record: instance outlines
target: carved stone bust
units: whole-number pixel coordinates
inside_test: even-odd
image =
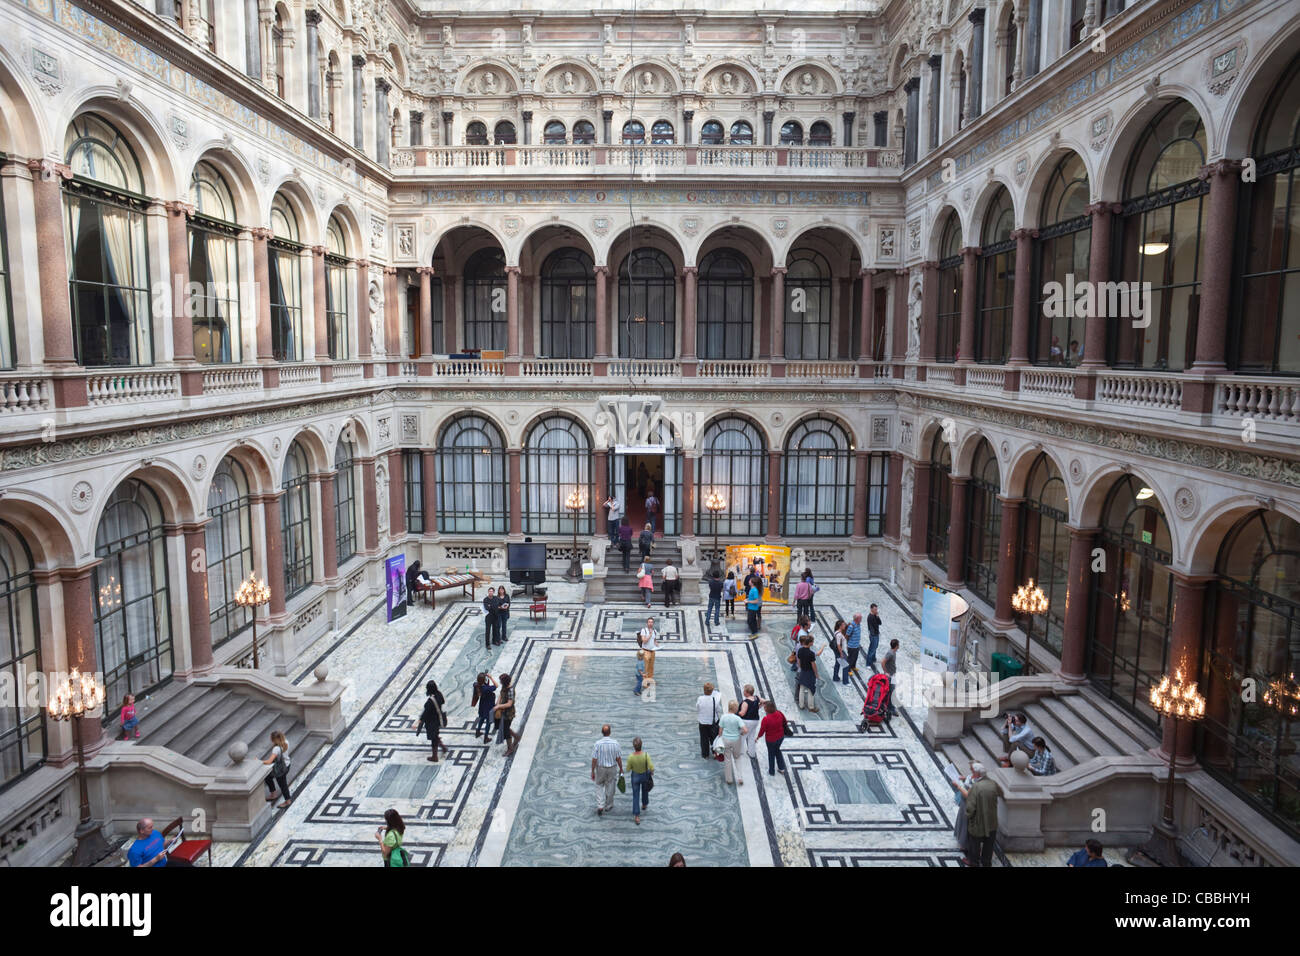
[[[799,81],[799,92],[802,94],[811,95],[817,93],[817,82],[811,71],[806,71],[801,74]]]
[[[657,91],[654,73],[648,70],[644,70],[640,75],[640,91],[644,93],[651,93]]]
[[[561,86],[563,92],[568,93],[574,92],[576,88],[576,83],[574,75],[570,70],[563,73]]]
[[[490,94],[497,92],[497,78],[495,73],[489,70],[482,75],[481,86],[483,92]]]
[[[735,93],[735,78],[733,72],[727,71],[721,74],[720,81],[720,92],[726,94]]]

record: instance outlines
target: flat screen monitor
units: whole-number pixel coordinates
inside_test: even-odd
[[[525,543],[507,543],[507,550],[508,568],[512,571],[545,571],[546,565],[546,547],[544,543],[523,542]]]

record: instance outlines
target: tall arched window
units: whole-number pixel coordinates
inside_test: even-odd
[[[465,265],[463,280],[465,343],[466,349],[505,349],[507,342],[506,281],[504,254],[499,247],[483,248],[471,256]]]
[[[208,524],[205,529],[205,549],[208,585],[208,601],[212,646],[218,647],[250,625],[251,617],[248,609],[238,605],[234,599],[242,581],[253,568],[252,537],[252,509],[247,476],[242,466],[231,457],[222,460],[213,476],[207,503]]]
[[[792,430],[784,450],[784,480],[782,486],[781,533],[785,535],[815,535],[844,536],[851,533],[853,524],[854,456],[850,440],[840,425],[830,419],[815,417],[802,422]]]
[[[1128,168],[1121,217],[1122,249],[1116,277],[1128,282],[1150,283],[1152,288],[1144,325],[1135,326],[1132,315],[1110,315],[1108,341],[1114,342],[1112,364],[1118,367],[1182,370],[1193,361],[1199,306],[1199,268],[1202,234],[1205,224],[1209,181],[1197,178],[1206,156],[1206,133],[1195,107],[1179,99],[1161,111],[1144,132],[1131,157]]]
[[[20,532],[8,524],[0,520],[0,683],[17,691],[0,700],[0,790],[42,763],[46,752],[44,710],[38,701],[31,707],[26,694],[30,675],[41,673],[39,616],[32,554]]]
[[[140,694],[171,678],[173,665],[166,545],[161,504],[152,490],[137,479],[127,479],[117,487],[107,502],[96,533],[96,556],[101,560],[92,573],[92,607],[99,657],[106,692],[105,723],[113,719],[126,693]]]
[[[336,555],[338,566],[342,566],[356,554],[358,526],[357,520],[355,447],[350,441],[340,440],[336,447],[334,458],[335,477],[333,506],[335,511]]]
[[[345,360],[351,357],[351,344],[349,340],[350,312],[355,298],[352,272],[348,267],[346,234],[337,216],[331,216],[327,227],[325,264],[326,274],[326,305],[328,348],[331,359]]]
[[[780,129],[779,140],[780,145],[787,146],[799,146],[803,144],[804,134],[802,125],[798,121],[791,120],[784,123]]]
[[[724,129],[721,123],[715,120],[709,120],[702,125],[700,135],[700,145],[705,146],[714,146],[722,144],[724,136]]]
[[[1034,365],[1076,365],[1081,360],[1084,337],[1084,317],[1075,315],[1074,302],[1065,302],[1067,276],[1073,276],[1075,284],[1089,276],[1091,218],[1087,213],[1089,185],[1086,169],[1078,154],[1069,153],[1058,162],[1045,189],[1040,220],[1043,224],[1034,245],[1036,279],[1033,286],[1040,291],[1039,305],[1030,327],[1030,357]]]
[[[1173,606],[1173,579],[1168,567],[1172,560],[1170,533],[1163,511],[1152,490],[1129,474],[1116,481],[1105,504],[1098,543],[1104,550],[1104,570],[1094,578],[1091,604],[1089,676],[1107,695],[1145,721],[1156,725],[1157,716],[1148,704],[1150,686],[1159,683],[1168,666]]]
[[[938,290],[936,314],[936,361],[950,363],[955,361],[959,339],[962,303],[963,263],[961,252],[962,240],[960,221],[955,213],[950,213],[941,233],[937,274]]]
[[[282,474],[281,516],[284,554],[285,596],[287,600],[306,590],[313,581],[313,526],[311,502],[310,466],[305,452],[296,440],[290,446],[286,454]]]
[[[153,363],[149,290],[148,245],[142,175],[134,153],[119,131],[98,115],[87,112],[70,123],[65,142],[65,155],[74,177],[63,184],[69,252],[69,284],[78,364],[86,366],[127,366]]]
[[[227,363],[240,361],[239,265],[237,236],[241,229],[237,223],[233,195],[226,180],[212,163],[200,160],[195,166],[191,179],[190,201],[196,209],[189,222],[189,278],[202,292],[191,301],[194,311],[192,321],[195,359],[201,363]]]
[[[0,195],[0,369],[12,369],[16,363],[15,353],[16,349],[15,332],[13,322],[10,271],[7,248],[8,244],[7,239],[8,235],[5,214],[3,195]]]
[[[1001,97],[1006,97],[1011,94],[1014,77],[1014,73],[1017,56],[1017,35],[1016,16],[1014,10],[1008,9],[1003,44],[1003,79]]]
[[[486,125],[483,122],[475,121],[468,124],[466,128],[466,144],[472,146],[482,146],[488,144],[487,131]]]
[[[702,359],[749,359],[752,355],[753,333],[753,271],[747,258],[734,249],[720,248],[708,253],[699,266],[697,292],[697,354]]]
[[[1051,459],[1044,452],[1031,466],[1026,485],[1026,496],[1022,509],[1018,584],[1032,578],[1048,599],[1048,610],[1045,616],[1023,616],[1019,620],[1032,639],[1059,655],[1061,651],[1068,577],[1070,539],[1068,526],[1069,508],[1066,486]]]
[[[1201,673],[1208,713],[1199,727],[1201,764],[1240,792],[1293,833],[1300,833],[1300,774],[1294,761],[1300,739],[1300,723],[1277,704],[1266,701],[1266,692],[1300,672],[1300,523],[1276,511],[1258,510],[1246,516],[1226,535],[1218,557],[1216,578],[1208,592],[1204,618],[1207,652]],[[1258,689],[1252,696],[1241,693],[1248,680]]]
[[[546,145],[565,145],[567,136],[567,132],[565,124],[561,121],[557,120],[550,120],[545,125],[543,129],[543,143]]]
[[[967,489],[966,585],[989,605],[996,604],[1000,527],[1001,523],[1000,476],[997,460],[988,441],[982,439],[975,452]]]
[[[1236,235],[1243,246],[1237,300],[1241,306],[1229,312],[1232,329],[1228,337],[1230,367],[1246,372],[1300,374],[1300,227],[1300,121],[1296,106],[1300,99],[1300,56],[1296,59],[1268,99],[1255,136],[1256,182],[1243,184],[1241,227]]]
[[[713,420],[703,432],[696,485],[696,533],[712,536],[715,528],[720,535],[756,537],[765,533],[768,483],[766,445],[760,430],[748,420],[733,417]],[[726,502],[726,508],[714,516],[703,505],[713,491],[719,492]]]
[[[504,443],[500,431],[489,421],[477,415],[463,415],[447,423],[439,437],[437,452],[437,512],[438,530],[443,533],[470,533],[505,534],[507,524],[507,509]]]
[[[1014,212],[1010,196],[1005,187],[1000,186],[988,205],[982,230],[982,243],[978,260],[977,308],[975,318],[975,361],[998,364],[1005,363],[1009,352],[1014,294],[1014,274],[1016,266],[1015,240],[1010,237],[1014,229]]]
[[[652,145],[670,145],[675,143],[675,132],[673,124],[670,121],[661,119],[653,123],[651,130],[651,141]]]
[[[732,125],[730,129],[729,142],[734,145],[752,145],[754,139],[753,128],[751,124],[744,120],[736,120]]]
[[[809,133],[809,145],[813,147],[830,147],[832,144],[832,130],[830,124],[824,121],[817,121],[812,124]]]
[[[277,95],[282,98],[286,98],[286,67],[287,59],[286,16],[281,5],[275,9],[274,23],[272,29],[272,71],[275,78]]]
[[[524,504],[523,529],[526,534],[573,535],[575,517],[565,506],[565,499],[576,489],[581,493],[589,505],[577,514],[577,530],[580,535],[590,535],[593,530],[594,505],[591,471],[591,443],[586,431],[574,420],[560,415],[542,419],[530,429],[524,440]]]
[[[828,262],[818,251],[805,247],[795,248],[788,256],[785,281],[784,357],[788,359],[823,360],[831,356],[832,291],[831,270]]]
[[[276,360],[282,362],[298,362],[303,360],[302,319],[301,243],[297,218],[291,206],[282,193],[277,193],[273,201],[271,215],[272,238],[268,243],[270,261],[269,265],[272,351]]]
[[[676,283],[674,266],[666,254],[654,248],[643,247],[634,250],[625,257],[619,271],[619,312],[620,330],[619,355],[624,358],[667,359],[675,356]]]
[[[512,122],[503,120],[496,123],[494,130],[494,145],[515,145],[517,141],[516,127]]]
[[[637,120],[630,120],[625,122],[622,128],[621,139],[622,143],[628,145],[642,145],[645,141],[645,131],[644,124]]]
[[[595,129],[594,124],[586,120],[578,120],[573,127],[573,143],[576,145],[593,145],[595,142]]]
[[[948,566],[952,486],[951,471],[951,445],[944,440],[943,431],[937,430],[931,445],[927,529],[927,554],[936,565],[946,571]]]
[[[595,285],[593,260],[587,253],[577,248],[566,247],[550,254],[543,263],[541,279],[541,355],[550,358],[591,358],[594,354],[595,308]]]

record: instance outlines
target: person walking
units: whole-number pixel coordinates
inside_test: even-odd
[[[853,623],[844,629],[844,645],[849,651],[849,665],[844,672],[844,683],[849,683],[849,674],[856,674],[858,670],[858,656],[862,651],[862,614],[853,614]]]
[[[507,757],[512,755],[517,748],[521,736],[510,728],[516,715],[515,692],[510,675],[504,672],[500,677],[500,682],[497,703],[493,709],[493,715],[499,723],[498,742],[505,742],[507,746],[505,753]]]
[[[647,526],[653,535],[655,530],[657,517],[659,509],[659,500],[655,495],[652,487],[645,498],[645,508],[647,519]]]
[[[878,613],[878,608],[877,604],[871,604],[867,621],[868,635],[869,639],[865,663],[866,667],[873,667],[876,663],[876,652],[880,637],[881,619]]]
[[[496,640],[497,630],[497,614],[499,603],[499,599],[495,590],[489,588],[482,602],[485,624],[485,647],[489,652],[494,643],[500,643]]]
[[[628,519],[624,516],[618,530],[618,546],[622,556],[622,570],[627,573],[630,569],[630,556],[632,545],[633,530]]]
[[[974,779],[967,793],[965,810],[969,837],[966,856],[962,862],[969,866],[988,867],[992,865],[992,861],[998,817],[998,787],[987,776],[986,768],[980,763],[971,763],[971,772]]]
[[[711,755],[711,746],[718,732],[718,727],[721,715],[721,701],[711,682],[706,682],[703,686],[703,693],[697,699],[697,714],[699,726],[699,738],[702,757],[708,759]]]
[[[782,742],[786,735],[787,723],[784,714],[777,709],[775,703],[769,700],[764,702],[763,707],[765,715],[760,723],[758,736],[764,738],[768,754],[769,776],[774,776],[778,766],[782,774],[787,773],[781,749]]]
[[[652,777],[654,766],[649,755],[643,752],[643,740],[636,736],[633,740],[634,753],[627,760],[627,770],[630,777],[634,822],[640,825],[640,814],[648,810],[648,793],[653,784]]]
[[[504,644],[507,640],[507,628],[509,617],[510,602],[505,586],[500,586],[497,591],[496,632],[495,644]]]
[[[409,867],[409,852],[403,847],[405,824],[397,810],[390,808],[384,814],[385,825],[380,827],[376,833],[385,867]]]
[[[611,492],[604,503],[607,513],[607,529],[611,544],[616,543],[618,539],[622,512],[621,501]]]
[[[759,631],[761,622],[760,617],[762,602],[761,589],[756,585],[748,588],[746,599],[747,621],[750,635],[754,637]]]
[[[427,696],[423,711],[416,729],[417,735],[423,728],[431,746],[431,755],[426,760],[437,763],[440,748],[444,754],[449,754],[449,749],[440,741],[439,729],[447,724],[443,709],[445,699],[438,689],[436,682],[430,679],[425,686]]]
[[[803,576],[796,585],[793,594],[796,605],[796,616],[812,618],[812,588],[807,571]]]
[[[478,707],[478,716],[472,729],[472,734],[477,737],[481,723],[485,742],[491,744],[491,732],[493,728],[493,717],[496,701],[496,693],[497,685],[489,673],[479,673],[474,689],[471,704]]]
[[[591,780],[596,784],[597,812],[598,816],[612,809],[617,779],[623,772],[621,750],[616,740],[610,736],[611,726],[605,723],[600,730],[602,735],[593,749],[591,767]]]
[[[638,546],[641,559],[644,565],[653,549],[654,535],[651,524],[647,523],[641,532],[638,537]]]
[[[708,580],[708,602],[706,606],[705,624],[709,623],[712,616],[714,626],[719,626],[723,588],[723,583],[720,571],[714,571]]]
[[[668,557],[662,575],[664,595],[664,607],[671,607],[675,600],[680,605],[678,594],[680,586],[680,573],[673,563],[672,559]]]
[[[268,794],[266,798],[268,802],[275,800],[275,788],[277,784],[284,799],[277,807],[285,810],[293,803],[288,783],[288,776],[290,761],[287,741],[282,731],[276,730],[270,733],[272,747],[267,757],[262,762],[272,768],[265,781],[268,788]]]
[[[756,695],[753,685],[747,683],[743,689],[743,696],[737,713],[745,724],[747,731],[744,737],[746,745],[746,752],[749,757],[756,757],[756,743],[758,728],[762,715],[762,698]]]
[[[834,658],[834,666],[832,682],[839,682],[841,670],[843,670],[843,683],[847,685],[849,668],[846,630],[848,625],[842,619],[838,619],[835,623],[830,643],[830,650]]]
[[[897,711],[892,701],[897,688],[896,682],[897,664],[897,653],[900,643],[898,639],[891,639],[890,647],[884,656],[882,664],[883,672],[889,675],[888,712],[891,717],[897,715]]]
[[[735,601],[737,594],[737,584],[734,572],[729,571],[726,578],[723,583],[723,595],[725,602],[725,612],[729,619],[734,619],[735,615]]]
[[[744,765],[745,749],[743,739],[748,730],[738,713],[738,701],[729,701],[726,714],[720,717],[719,726],[724,741],[724,756],[725,778],[727,783],[733,783],[733,775],[735,785],[743,785],[742,770]]]
[[[653,592],[653,581],[652,576],[644,562],[639,573],[638,586],[642,594],[646,609],[651,607],[651,596]]]
[[[637,634],[638,647],[645,652],[646,666],[646,679],[654,679],[654,667],[658,641],[660,636],[655,626],[655,621],[654,617],[648,617],[644,626]]]
[[[742,584],[743,590],[747,596],[756,588],[758,595],[758,599],[756,615],[757,625],[761,630],[762,624],[762,599],[765,583],[762,573],[756,563],[751,563],[749,571]]]
[[[966,800],[969,795],[970,788],[974,781],[973,771],[963,779],[956,781],[949,780],[954,789],[954,794],[957,805],[953,830],[958,847],[965,853],[969,837],[966,810]],[[976,762],[972,761],[969,766],[973,769]]]
[[[641,695],[646,674],[645,661],[645,652],[639,649],[637,652],[635,673],[636,679],[634,695],[639,696]]]
[[[799,617],[792,629],[790,636],[792,647],[791,671],[797,673],[799,668],[798,661],[798,652],[802,644],[803,636],[812,636],[811,621],[808,617]]]
[[[813,640],[810,634],[805,634],[801,639],[801,646],[796,655],[796,662],[799,668],[797,677],[798,697],[798,704],[801,709],[807,709],[815,713],[820,712],[815,703],[815,695],[817,676],[816,655],[812,649]]]

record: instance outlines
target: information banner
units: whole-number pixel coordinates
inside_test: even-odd
[[[757,545],[733,545],[725,547],[725,566],[723,577],[728,571],[735,575],[739,598],[742,602],[745,596],[744,579],[749,574],[751,566],[755,566],[764,580],[763,599],[765,603],[788,603],[790,593],[797,582],[789,581],[790,557],[790,547],[761,544]]]
[[[953,594],[927,584],[923,592],[921,627],[921,660],[923,670],[944,671],[949,669]]]
[[[390,623],[397,618],[404,617],[407,608],[406,571],[406,560],[404,555],[387,558],[386,570],[387,622]]]

